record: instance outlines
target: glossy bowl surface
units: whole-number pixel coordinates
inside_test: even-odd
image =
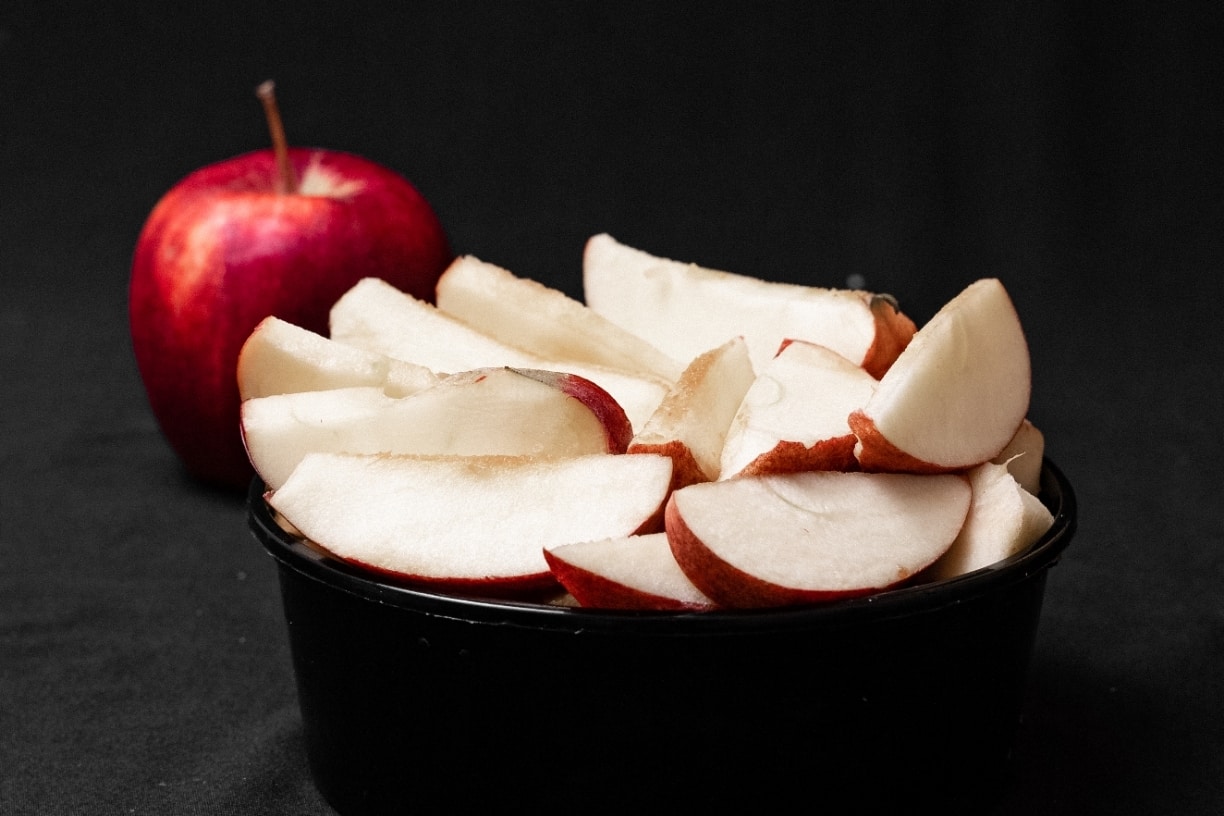
[[[810,607],[782,610],[690,613],[613,612],[442,595],[391,584],[341,563],[282,531],[263,500],[261,483],[250,487],[250,528],[277,564],[309,760],[315,781],[325,798],[342,814],[449,811],[526,806],[610,812],[741,808],[762,813],[794,805],[866,812],[919,805],[955,812],[978,812],[996,795],[1006,777],[1049,568],[1055,564],[1075,533],[1076,501],[1071,486],[1057,466],[1045,460],[1041,498],[1056,516],[1052,529],[1031,548],[1000,564],[951,580]]]

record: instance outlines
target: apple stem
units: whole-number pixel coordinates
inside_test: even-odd
[[[278,106],[275,97],[275,84],[271,79],[259,84],[256,93],[264,107],[278,168],[277,191],[282,194],[292,194],[297,192],[297,180],[289,157],[288,146]]]

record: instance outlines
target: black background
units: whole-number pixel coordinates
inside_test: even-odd
[[[837,286],[853,277],[895,295],[919,322],[976,277],[1002,277],[1029,333],[1035,376],[1031,416],[1080,496],[1080,533],[1050,578],[1012,780],[1000,814],[1212,814],[1224,811],[1224,525],[1221,521],[1221,266],[1224,262],[1224,79],[1220,17],[1213,7],[1147,3],[707,4],[537,2],[356,4],[270,2],[120,5],[23,0],[0,9],[0,232],[3,488],[0,504],[0,813],[329,813],[309,780],[272,563],[246,533],[242,500],[189,482],[158,434],[132,360],[126,322],[126,277],[137,232],[157,197],[195,167],[266,145],[267,133],[253,87],[274,77],[291,142],[355,151],[405,173],[434,204],[457,249],[579,295],[582,243],[599,231],[657,254],[768,278]]]

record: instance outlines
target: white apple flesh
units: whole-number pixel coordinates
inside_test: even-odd
[[[334,304],[330,316],[331,339],[440,371],[461,371],[483,367],[504,366],[574,373],[599,385],[611,394],[624,409],[635,429],[647,420],[668,391],[670,384],[665,380],[647,375],[639,375],[594,365],[548,359],[502,342],[429,304],[377,279],[366,279],[357,283]]]
[[[392,396],[407,396],[436,384],[441,378],[428,368],[343,344],[275,317],[268,317],[259,323],[242,347],[237,361],[237,375],[240,399],[244,400],[281,394],[358,387],[379,387]]]
[[[1020,485],[1031,494],[1036,495],[1040,494],[1040,477],[1044,454],[1044,434],[1026,417],[1012,439],[992,462],[1006,465],[1008,470]]]
[[[972,494],[968,481],[960,475],[917,475],[827,471],[748,477],[693,485],[672,494],[665,509],[666,532],[677,563],[694,584],[721,607],[766,607],[789,606],[868,594],[897,585],[929,566],[950,547],[965,521]]]
[[[584,298],[590,307],[675,359],[688,360],[739,335],[746,338],[755,370],[759,371],[789,337],[826,345],[877,376],[883,373],[914,333],[915,326],[890,300],[861,291],[821,288],[768,281],[662,258],[620,243],[605,233],[589,239],[583,257]]]
[[[546,359],[590,364],[675,381],[684,366],[564,293],[533,280],[517,276],[503,268],[471,256],[461,256],[454,261],[440,277],[436,290],[436,304],[439,309],[507,344],[521,348]]]
[[[859,366],[826,347],[800,341],[787,343],[777,356],[764,365],[746,393],[729,428],[721,455],[720,478],[811,470],[845,470],[858,469],[854,451],[857,440],[846,421],[850,413],[864,406],[876,387],[876,380]]]
[[[1053,515],[1035,496],[1020,485],[1003,464],[986,463],[968,471],[973,493],[972,501],[964,526],[947,552],[924,573],[923,578],[932,581],[949,579],[1002,561],[1028,548],[1048,531],[1053,522]]]
[[[589,608],[667,611],[704,611],[714,608],[713,602],[696,588],[680,569],[672,553],[665,533],[650,534],[565,544],[545,550],[544,555],[553,573],[579,605]]]
[[[546,590],[557,585],[544,556],[544,549],[574,542],[626,536],[646,531],[656,521],[671,478],[671,461],[663,456],[599,454],[560,459],[525,457],[417,457],[315,453],[304,458],[286,483],[266,496],[268,504],[306,537],[338,558],[388,576],[440,590],[505,596]]]
[[[632,432],[623,411],[603,389],[574,375],[495,368],[452,374],[433,387],[404,398],[392,398],[375,386],[273,395],[243,402],[240,425],[248,455],[262,481],[271,489],[281,486],[304,456],[313,452],[476,455],[575,456],[593,453],[624,453]]]
[[[682,373],[679,379],[629,445],[630,452],[649,452],[670,456],[674,461],[673,490],[701,481],[711,481],[719,476],[719,460],[732,419],[754,378],[745,340],[737,337],[695,358]]]
[[[928,473],[962,470],[990,460],[1000,453],[1016,433],[1028,411],[1031,386],[1029,350],[1017,313],[1000,280],[983,278],[965,288],[924,325],[881,379],[872,397],[862,409],[851,414],[850,424],[859,440],[858,459],[864,470]]]

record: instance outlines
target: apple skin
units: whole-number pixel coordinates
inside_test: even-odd
[[[295,193],[277,193],[277,160],[273,149],[260,150],[204,167],[183,178],[155,205],[138,238],[133,257],[129,294],[129,319],[134,354],[153,411],[166,438],[190,474],[201,481],[238,489],[249,484],[253,471],[241,444],[236,363],[243,343],[262,319],[272,315],[318,333],[326,333],[329,307],[360,278],[376,276],[423,299],[432,299],[436,281],[454,257],[442,225],[426,199],[403,176],[364,158],[338,151],[291,147],[289,157],[300,185]]]
[[[605,429],[608,452],[624,454],[633,438],[633,427],[622,407],[607,391],[593,381],[579,375],[547,370],[510,367],[510,370],[555,388],[586,406]]]
[[[707,611],[717,607],[693,585],[675,563],[665,531],[653,534],[574,543],[544,549],[544,556],[552,573],[579,606],[590,608],[662,611]]]

